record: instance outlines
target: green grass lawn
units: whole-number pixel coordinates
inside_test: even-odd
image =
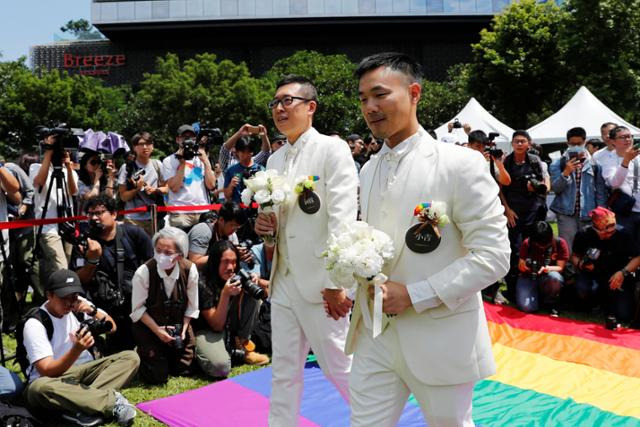
[[[196,389],[214,382],[213,380],[202,375],[191,377],[171,377],[166,385],[158,386],[149,386],[135,379],[128,387],[123,389],[122,392],[129,401],[133,404],[178,394],[185,391]],[[152,417],[148,416],[139,410],[133,426],[164,426],[164,424],[159,422]],[[2,334],[2,343],[6,356],[15,354],[16,341],[12,335]],[[233,368],[230,375],[231,377],[262,368],[244,365]],[[7,362],[6,367],[11,370],[18,373],[22,377],[19,366],[12,360]],[[60,424],[48,423],[47,425],[55,427],[64,426],[67,424]],[[110,427],[117,427],[117,423],[104,424]]]

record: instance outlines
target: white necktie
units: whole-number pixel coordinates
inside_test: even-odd
[[[384,153],[383,159],[386,163],[385,167],[382,168],[381,181],[382,186],[382,190],[385,191],[389,189],[391,185],[395,182],[396,178],[396,173],[400,162],[406,153],[398,153],[392,150]]]

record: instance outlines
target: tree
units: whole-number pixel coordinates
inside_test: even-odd
[[[136,116],[128,126],[134,127],[138,130],[146,129],[153,133],[160,148],[168,152],[175,151],[175,131],[179,125],[199,121],[220,128],[223,132],[232,133],[245,123],[261,123],[266,125],[270,123],[267,107],[273,88],[268,81],[252,78],[245,63],[236,64],[229,60],[218,61],[215,54],[205,53],[183,62],[174,54],[168,54],[164,57],[157,59],[155,73],[146,74],[135,97],[136,101],[131,110]]]
[[[640,26],[640,0],[569,0],[564,4],[568,14],[565,26],[560,30],[559,39],[565,51],[565,62],[576,85],[585,85],[608,106],[629,120],[639,121],[640,79],[638,75],[640,68],[640,35],[637,30]]]
[[[447,72],[448,78],[444,82],[426,81],[423,82],[422,94],[421,99],[418,105],[418,118],[422,125],[426,129],[435,129],[452,118],[468,101],[470,97],[467,91],[467,86],[469,66],[464,64],[459,64],[451,67]]]
[[[119,131],[120,127],[118,109],[125,104],[125,93],[121,88],[105,87],[101,81],[95,78],[84,76],[70,76],[65,72],[56,71],[42,72],[40,76],[36,75],[24,65],[24,60],[0,63],[0,145],[7,154],[15,155],[20,148],[31,149],[37,142],[35,131],[35,126],[58,122],[64,122],[73,127],[93,128],[94,130]]]
[[[297,52],[289,57],[278,60],[263,77],[273,88],[283,76],[290,74],[297,74],[308,78],[314,83],[318,92],[319,106],[314,119],[314,126],[321,132],[337,131],[344,137],[350,133],[366,131],[366,126],[359,109],[357,82],[353,74],[356,67],[345,55],[324,55],[315,51],[303,51]]]
[[[558,34],[563,26],[567,25],[567,13],[552,2],[539,3],[535,0],[523,0],[509,6],[503,13],[494,17],[490,29],[483,29],[480,34],[480,41],[472,45],[473,59],[469,71],[469,91],[488,109],[500,117],[512,127],[525,128],[532,125],[543,116],[551,113],[562,105],[575,84],[563,60],[564,56],[562,44],[558,42]]]
[[[104,36],[96,29],[85,19],[80,19],[78,20],[70,20],[62,27],[59,29],[63,32],[68,32],[73,35],[80,40],[87,40],[104,39]]]

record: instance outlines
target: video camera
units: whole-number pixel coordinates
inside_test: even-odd
[[[68,149],[77,149],[81,138],[84,136],[84,131],[80,128],[71,128],[65,123],[57,123],[56,125],[48,126],[40,125],[36,127],[36,134],[39,140],[43,140],[39,143],[42,150],[52,150],[53,152],[52,162],[55,167],[60,167],[62,164],[62,159],[64,155],[64,151]],[[50,136],[54,136],[54,144],[45,144],[44,140]]]
[[[497,148],[495,141],[494,143],[495,138],[499,136],[500,134],[496,132],[490,132],[488,135],[486,146],[484,150],[486,152],[492,157],[496,159],[501,159],[504,154],[503,150]]]
[[[177,155],[177,157],[181,157],[185,160],[191,160],[197,155],[199,147],[195,139],[187,139],[183,141],[181,146],[182,150],[182,155]]]
[[[206,135],[207,139],[205,150],[209,145],[222,145],[224,141],[222,133],[220,129],[218,128],[209,127],[208,125],[203,125],[199,130],[197,138],[198,142]]]
[[[234,276],[232,280],[234,282],[239,280],[243,291],[248,295],[256,299],[265,300],[268,296],[264,289],[257,285],[252,282],[249,274],[245,269],[240,269],[237,275]]]
[[[536,176],[532,174],[527,174],[529,175],[524,175],[520,178],[524,181],[530,183],[534,190],[534,193],[540,195],[546,195],[547,191],[547,188],[543,181],[539,180],[538,180]]]
[[[111,321],[104,319],[101,320],[93,318],[89,318],[82,321],[79,326],[77,334],[79,334],[82,329],[85,329],[90,332],[92,336],[96,337],[99,335],[107,333],[112,330],[113,324]]]

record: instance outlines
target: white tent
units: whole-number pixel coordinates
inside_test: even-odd
[[[575,94],[561,109],[540,123],[527,130],[535,143],[542,144],[566,142],[566,132],[572,127],[581,127],[586,130],[587,138],[600,138],[600,126],[606,122],[611,122],[628,127],[633,135],[640,135],[640,129],[628,123],[605,105],[583,85]]]
[[[491,132],[499,133],[499,136],[495,138],[496,145],[500,148],[507,152],[511,151],[510,143],[513,131],[513,129],[503,123],[490,114],[473,96],[461,111],[452,119],[435,130],[439,140],[448,133],[447,124],[457,118],[462,123],[468,123],[472,130],[481,130],[488,134]]]

